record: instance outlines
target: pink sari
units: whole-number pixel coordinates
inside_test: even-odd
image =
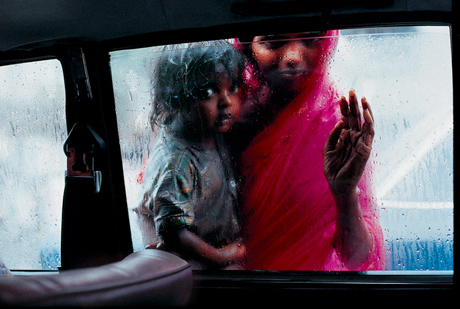
[[[340,95],[324,69],[310,86],[289,104],[274,122],[254,138],[241,157],[242,189],[242,214],[244,219],[247,250],[247,269],[262,270],[349,270],[343,264],[334,249],[334,236],[336,225],[336,206],[323,171],[323,158],[322,153],[328,134],[341,118],[338,100]],[[383,235],[379,222],[378,209],[373,197],[371,178],[371,167],[369,163],[359,186],[361,191],[359,200],[367,226],[374,239],[374,247],[368,261],[355,270],[383,269],[385,254],[383,244]],[[337,38],[325,40],[325,49],[329,55],[336,45]],[[338,36],[338,31],[332,34]]]

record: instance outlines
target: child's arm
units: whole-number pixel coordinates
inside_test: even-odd
[[[239,242],[235,242],[221,248],[215,248],[204,241],[186,228],[182,228],[174,232],[167,233],[162,236],[165,247],[169,250],[174,251],[182,255],[186,259],[188,258],[199,261],[205,264],[219,267],[223,267],[240,262],[244,259],[245,253],[245,246]]]

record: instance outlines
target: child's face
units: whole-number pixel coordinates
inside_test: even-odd
[[[191,109],[191,116],[192,120],[197,126],[201,126],[205,134],[211,135],[228,132],[239,116],[241,109],[241,103],[243,94],[240,87],[240,82],[236,77],[236,72],[229,73],[221,63],[217,63],[215,73],[213,72],[208,75],[209,82],[202,88],[198,92],[198,99]]]

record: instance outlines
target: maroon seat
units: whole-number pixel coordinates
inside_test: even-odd
[[[190,265],[185,261],[174,255],[160,250],[149,249],[132,253],[122,261],[96,267],[64,271],[57,274],[4,277],[0,277],[0,305],[12,306],[19,305],[25,305],[80,306],[141,305],[179,306],[187,305],[192,289],[192,273]]]

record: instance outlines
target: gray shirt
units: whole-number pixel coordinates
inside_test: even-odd
[[[236,183],[230,158],[226,147],[220,135],[217,139],[217,149],[206,149],[198,144],[192,144],[178,137],[174,137],[162,130],[152,148],[149,161],[144,178],[144,182],[147,186],[140,212],[154,217],[156,232],[160,236],[166,232],[181,228],[186,227],[206,242],[218,248],[226,245],[239,237],[240,227],[236,205]]]

